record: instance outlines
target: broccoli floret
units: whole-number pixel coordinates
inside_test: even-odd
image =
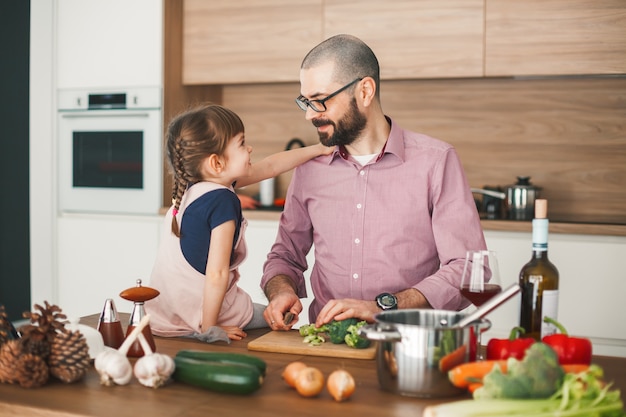
[[[357,320],[354,318],[347,319],[338,321],[334,320],[330,322],[327,326],[327,333],[330,338],[331,342],[335,344],[340,344],[345,342],[345,338],[348,333],[349,326],[356,324]]]
[[[327,331],[327,327],[328,326],[324,325],[320,327],[316,327],[314,323],[310,323],[312,324],[305,324],[301,326],[300,325],[299,331],[300,335],[304,337],[305,336],[316,335],[320,333],[324,333]]]
[[[348,326],[346,335],[344,338],[345,343],[349,346],[353,348],[361,349],[369,347],[370,343],[369,339],[361,337],[358,333],[359,328],[366,324],[366,321],[361,321],[354,324]]]
[[[559,364],[557,355],[551,347],[541,342],[536,342],[527,349],[524,358],[520,361],[510,357],[507,363],[507,372],[503,373],[499,367],[495,367],[492,371],[483,378],[483,386],[474,392],[474,398],[503,398],[510,399],[533,398],[547,398],[557,392],[562,385],[565,373]]]

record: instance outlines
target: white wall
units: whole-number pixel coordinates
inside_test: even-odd
[[[56,151],[54,146],[53,133],[56,128],[55,117],[55,69],[53,51],[54,51],[55,29],[53,19],[55,3],[49,0],[31,0],[30,77],[30,187],[30,247],[31,269],[31,303],[41,303],[45,300],[53,303],[57,302],[56,244],[55,240],[56,230],[56,195],[55,178],[53,162],[56,158]]]

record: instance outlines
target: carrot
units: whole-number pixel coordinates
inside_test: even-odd
[[[485,360],[487,361],[466,362],[455,367],[448,372],[448,376],[451,383],[455,386],[461,388],[467,388],[472,383],[481,382],[484,376],[492,370],[497,364],[504,373],[507,369],[507,360]]]
[[[442,357],[439,362],[439,370],[442,372],[447,372],[449,371],[458,365],[462,364],[465,360],[466,356],[466,345],[462,345],[456,349],[448,354]]]
[[[483,386],[483,384],[478,382],[474,382],[476,383],[471,383],[467,388],[468,391],[473,394],[477,389]]]
[[[561,366],[566,373],[574,373],[574,374],[586,371],[589,367],[591,365],[587,364],[563,364],[565,365],[561,365]]]

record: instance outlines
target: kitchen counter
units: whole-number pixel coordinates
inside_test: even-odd
[[[550,233],[615,236],[626,236],[626,225],[621,224],[587,223],[565,222],[550,221],[549,230]],[[480,221],[484,230],[507,231],[522,232],[531,232],[532,228],[531,221],[493,220],[484,219]],[[244,217],[250,220],[264,220],[279,221],[281,212],[278,210],[244,210]]]
[[[427,405],[469,397],[463,396],[446,399],[431,400],[400,396],[381,390],[377,380],[375,360],[345,359],[247,351],[247,343],[266,333],[267,329],[251,330],[246,339],[228,344],[221,342],[207,344],[195,340],[179,338],[155,338],[157,351],[173,356],[181,349],[200,349],[253,354],[265,360],[268,366],[266,378],[261,389],[249,396],[221,394],[175,382],[158,389],[153,389],[141,386],[134,377],[129,385],[110,387],[100,386],[97,372],[92,368],[82,380],[69,385],[52,379],[47,385],[36,389],[25,389],[14,385],[0,384],[0,415],[68,417],[86,416],[99,417],[159,417],[171,416],[204,417],[208,415],[276,416],[281,415],[318,416],[332,417],[349,415],[363,417],[419,416]],[[338,403],[331,399],[326,390],[317,398],[302,398],[282,380],[281,373],[286,364],[299,359],[312,366],[318,367],[326,376],[333,370],[341,367],[349,371],[355,378],[357,385],[354,395],[346,402]],[[594,357],[594,362],[603,367],[607,381],[613,381],[616,388],[626,393],[626,359],[610,357]],[[99,315],[93,315],[83,319],[82,323],[95,326]]]

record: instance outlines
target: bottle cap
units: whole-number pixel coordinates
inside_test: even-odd
[[[100,316],[100,322],[106,323],[110,323],[119,322],[118,312],[117,311],[113,299],[109,298],[105,300],[105,303],[102,312]]]
[[[538,219],[546,219],[547,217],[547,200],[545,199],[539,199],[535,200],[535,218]]]

